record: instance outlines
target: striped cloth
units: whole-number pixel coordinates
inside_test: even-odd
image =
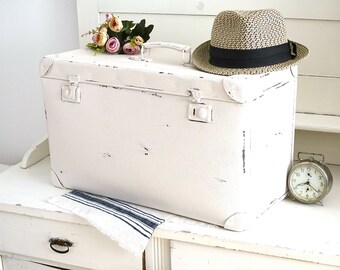
[[[118,243],[121,247],[138,256],[140,256],[144,250],[156,227],[163,223],[166,219],[158,217],[151,212],[155,212],[158,216],[162,212],[154,211],[148,208],[147,212],[122,201],[110,198],[76,190],[74,190],[60,196],[54,197],[48,201],[57,206],[70,211],[75,214],[87,220],[92,225],[100,231]]]

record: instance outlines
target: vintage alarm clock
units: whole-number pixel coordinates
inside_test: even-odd
[[[331,189],[333,182],[333,178],[329,168],[324,164],[324,156],[321,154],[307,153],[299,152],[298,155],[299,162],[290,169],[288,176],[288,186],[291,196],[297,200],[304,203],[321,203],[321,200],[328,194]],[[301,156],[306,154],[311,155],[308,159],[301,159]],[[313,158],[313,156],[320,156],[321,160],[320,161]]]

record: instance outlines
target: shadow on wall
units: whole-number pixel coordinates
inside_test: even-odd
[[[19,162],[28,148],[46,134],[45,116],[39,72],[39,61],[45,55],[79,48],[79,39],[76,0],[0,0],[0,24],[2,28],[0,50],[1,57],[0,68],[0,164],[14,164]]]

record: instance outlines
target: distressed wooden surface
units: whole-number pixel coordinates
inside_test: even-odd
[[[85,220],[47,202],[50,198],[63,194],[69,190],[57,188],[51,185],[49,157],[27,169],[21,169],[19,164],[14,166],[0,174],[0,240],[0,255],[7,255],[21,258],[23,255],[25,260],[31,260],[63,267],[75,269],[104,269],[111,270],[113,264],[119,269],[141,269],[141,258],[124,250],[106,236],[88,224]],[[49,244],[49,239],[56,237],[70,240],[73,244],[68,253],[62,255],[51,250]]]
[[[216,226],[173,215],[155,231],[154,237],[176,241],[181,241],[211,247],[218,247],[228,250],[238,250],[249,253],[291,259],[336,266],[340,267],[340,235],[338,231],[340,227],[340,199],[338,195],[340,191],[340,166],[330,166],[334,177],[334,186],[330,193],[323,201],[324,206],[316,205],[306,205],[287,199],[278,204],[259,219],[257,224],[251,229],[241,233],[228,231]],[[57,208],[46,202],[50,197],[62,194],[67,191],[53,187],[50,183],[49,171],[50,167],[49,157],[28,169],[20,169],[19,164],[0,174],[0,183],[2,187],[0,191],[0,211],[74,223],[86,225],[85,221],[63,210]]]

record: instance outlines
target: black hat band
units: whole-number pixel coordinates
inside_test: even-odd
[[[215,66],[227,68],[251,68],[267,66],[281,63],[296,58],[296,44],[290,41],[280,45],[257,49],[246,50],[228,49],[218,48],[210,45],[210,58],[209,63]]]

